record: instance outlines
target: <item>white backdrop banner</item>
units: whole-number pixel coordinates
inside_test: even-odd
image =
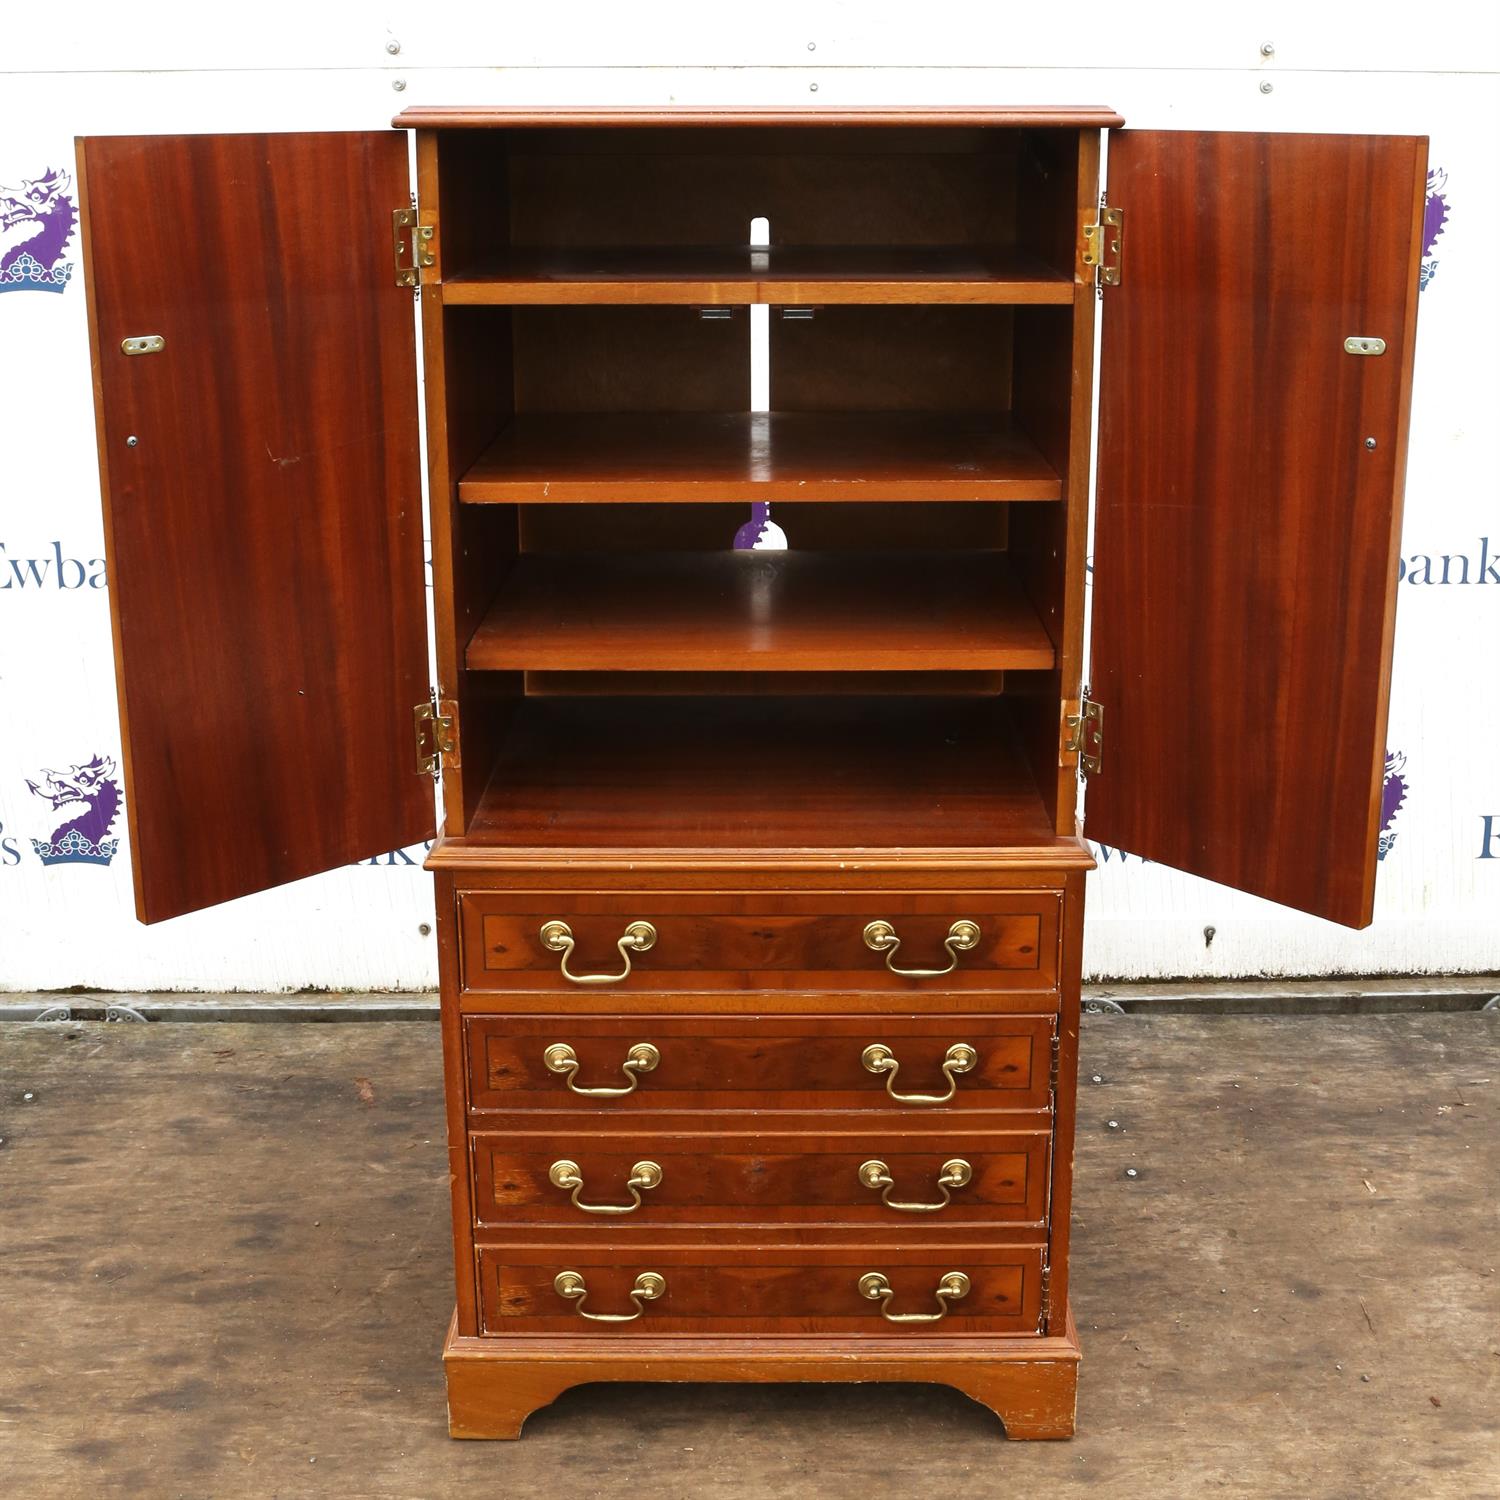
[[[97,476],[73,144],[75,134],[381,128],[404,103],[1111,104],[1135,127],[1427,134],[1432,141],[1376,922],[1355,934],[1102,847],[1090,890],[1085,970],[1096,979],[1482,971],[1500,968],[1500,473],[1494,454],[1500,399],[1496,141],[1500,118],[1500,21],[1464,0],[1409,5],[1103,6],[1028,13],[995,4],[761,3],[752,29],[735,8],[693,3],[392,10],[272,2],[232,29],[212,7],[88,5],[14,10],[5,28],[0,122],[0,989],[428,989],[436,984],[431,883],[414,848],[149,929],[134,919]],[[1183,684],[1211,706],[1233,683]]]

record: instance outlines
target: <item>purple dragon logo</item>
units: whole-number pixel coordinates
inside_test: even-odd
[[[71,178],[67,173],[50,168],[38,179],[23,180],[17,188],[0,185],[0,292],[31,290],[63,292],[72,274],[74,264],[62,260],[77,225],[77,209],[70,194]]]
[[[737,529],[733,542],[733,550],[787,550],[787,539],[784,530],[770,518],[770,504],[766,502],[751,502],[751,518]]]
[[[1404,773],[1407,760],[1403,752],[1387,752],[1381,810],[1381,819],[1376,858],[1383,860],[1394,845],[1397,836],[1390,827],[1405,803],[1407,792],[1407,783]]]
[[[1446,195],[1447,175],[1445,170],[1434,169],[1428,172],[1424,218],[1422,260],[1419,279],[1419,290],[1424,290],[1435,275],[1439,263],[1433,252],[1438,238],[1444,231],[1450,213]]]
[[[114,759],[95,755],[89,762],[72,766],[65,774],[44,768],[41,783],[26,781],[31,793],[51,803],[56,826],[50,840],[31,839],[32,846],[44,865],[76,863],[108,866],[117,851],[120,838],[109,836],[122,803]]]

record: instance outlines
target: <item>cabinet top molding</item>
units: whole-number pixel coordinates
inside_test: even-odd
[[[540,108],[501,106],[415,106],[401,111],[391,123],[398,128],[473,127],[548,128],[592,127],[895,126],[1112,128],[1124,125],[1123,117],[1106,106],[1045,106],[883,107],[859,108],[795,107],[596,107]]]

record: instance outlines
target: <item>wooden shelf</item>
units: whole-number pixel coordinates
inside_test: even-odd
[[[531,848],[874,850],[1001,847],[1058,842],[1017,743],[1004,699],[755,698],[525,699],[518,703],[464,842]]]
[[[849,671],[1050,669],[1056,662],[1053,645],[1001,552],[725,552],[562,554],[523,554],[467,647],[467,666],[479,670],[621,671]]]
[[[525,414],[515,418],[460,480],[458,497],[465,502],[522,503],[768,501],[1051,501],[1061,498],[1061,480],[1036,447],[1004,414],[908,412],[834,413],[614,413]]]
[[[980,247],[779,247],[763,250],[741,247],[516,249],[493,261],[444,276],[441,286],[444,305],[617,303],[710,305],[876,303],[1071,304],[1074,296],[1074,277],[1018,250]]]

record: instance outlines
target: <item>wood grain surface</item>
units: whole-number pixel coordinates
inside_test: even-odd
[[[1426,167],[1425,139],[1125,131],[1111,143],[1108,192],[1126,213],[1123,283],[1104,293],[1097,518],[1093,567],[1092,692],[1106,707],[1107,758],[1087,797],[1088,832],[1107,844],[1353,927],[1372,919]],[[1383,337],[1387,353],[1376,358],[1345,353],[1344,340],[1354,335]]]
[[[560,414],[526,413],[507,426],[459,481],[459,496],[465,502],[556,504],[591,502],[958,501],[1050,501],[1061,495],[1060,479],[1032,442],[1001,413],[976,415],[926,412],[694,412],[680,413],[603,411]]]
[[[467,846],[730,850],[775,849],[781,859],[802,848],[911,849],[1050,845],[1055,836],[1034,783],[1016,748],[1006,703],[992,699],[716,700],[710,715],[698,699],[591,699],[572,701],[551,698],[526,701],[499,748],[491,782],[466,833]]]
[[[963,126],[990,128],[1025,126],[1098,129],[1123,125],[1123,117],[1104,106],[960,106],[827,108],[746,106],[581,106],[553,107],[509,106],[437,106],[414,106],[400,112],[391,123],[399,129],[463,126],[541,129],[586,127],[721,127],[771,125],[810,128],[881,126],[924,128]]]
[[[470,670],[639,671],[744,671],[1027,670],[1053,667],[1054,647],[1002,552],[987,550],[901,553],[721,551],[696,553],[528,554],[519,559],[467,646],[466,660]]]
[[[488,261],[447,271],[440,285],[444,305],[591,302],[731,305],[818,303],[1072,303],[1073,277],[1069,259],[1054,266],[1009,247],[843,246],[712,247],[515,249]]]
[[[670,1013],[599,1016],[470,1015],[465,1023],[466,1094],[477,1128],[488,1128],[477,1116],[485,1112],[588,1109],[627,1118],[657,1111],[756,1110],[889,1110],[904,1119],[904,1130],[920,1130],[978,1110],[1043,1108],[1049,1103],[1050,1041],[1054,1024],[1050,1016],[851,1014],[828,1016],[695,1014],[679,1010]],[[898,1105],[886,1094],[884,1077],[865,1070],[859,1058],[875,1042],[889,1047],[900,1063],[900,1091],[942,1093],[947,1087],[940,1067],[950,1045],[963,1042],[977,1052],[974,1069],[960,1075],[951,1106]],[[603,1100],[582,1098],[543,1063],[545,1049],[559,1041],[572,1047],[580,1065],[574,1081],[581,1088],[625,1085],[621,1066],[633,1044],[650,1041],[662,1058],[629,1095]]]
[[[435,830],[430,782],[413,774],[412,709],[428,691],[412,298],[393,284],[389,214],[408,197],[405,143],[387,133],[87,138],[78,144],[108,564],[137,913],[155,922],[423,839]],[[161,353],[126,358],[121,340],[149,333],[166,339]]]
[[[875,1225],[915,1235],[957,1222],[1042,1227],[1046,1209],[1049,1130],[1005,1131],[971,1128],[937,1135],[910,1129],[851,1128],[848,1120],[830,1116],[815,1134],[774,1130],[769,1124],[735,1132],[718,1123],[698,1131],[645,1123],[628,1129],[476,1132],[471,1138],[476,1226],[503,1229],[534,1225],[598,1226],[597,1235],[625,1247],[664,1223],[699,1225]],[[950,1202],[932,1212],[917,1213],[890,1206],[859,1178],[861,1164],[876,1159],[889,1167],[891,1203],[942,1204],[943,1192],[936,1186],[947,1161],[962,1158],[973,1171],[967,1184],[948,1188]],[[583,1205],[626,1206],[632,1201],[626,1182],[643,1159],[661,1166],[660,1183],[640,1193],[642,1204],[627,1215],[592,1215]],[[575,1162],[583,1183],[575,1206],[571,1191],[553,1185],[548,1171],[559,1158]]]
[[[469,213],[480,220],[497,184],[504,183],[510,234],[504,239],[463,234],[475,250],[623,251],[674,249],[698,252],[745,246],[753,239],[796,252],[842,246],[864,251],[894,248],[982,254],[1038,244],[1021,226],[1040,205],[1066,195],[1061,173],[1028,187],[1026,214],[1019,213],[1016,189],[1020,159],[1038,142],[1069,137],[1067,130],[995,129],[951,124],[938,129],[882,125],[833,131],[787,124],[730,130],[696,127],[680,118],[672,124],[634,129],[581,127],[438,132],[444,161],[464,161],[453,176],[468,179]],[[1071,252],[1058,261],[1046,254],[1054,270],[1073,267]],[[467,256],[448,262],[454,270],[477,259]]]
[[[917,1244],[822,1247],[749,1244],[652,1245],[649,1241],[592,1250],[572,1243],[525,1242],[502,1247],[488,1245],[478,1250],[481,1329],[485,1334],[551,1333],[619,1340],[660,1333],[848,1334],[897,1332],[913,1339],[961,1334],[1036,1334],[1039,1316],[1042,1250],[1036,1246],[1008,1245],[999,1237],[983,1244],[934,1245],[937,1233]],[[586,1277],[590,1311],[630,1312],[628,1293],[640,1271],[654,1271],[666,1278],[667,1291],[632,1324],[589,1323],[553,1287],[558,1272],[571,1269]],[[891,1312],[929,1313],[936,1310],[935,1290],[944,1274],[957,1270],[969,1275],[972,1289],[939,1322],[893,1326],[882,1317],[879,1303],[859,1295],[858,1280],[869,1271],[884,1272],[896,1293]]]
[[[463,1338],[451,1330],[443,1351],[448,1380],[449,1434],[456,1438],[517,1438],[527,1418],[577,1385],[603,1381],[733,1383],[736,1392],[774,1382],[822,1383],[825,1390],[844,1388],[856,1367],[864,1398],[879,1400],[880,1383],[937,1380],[1001,1418],[1005,1436],[1014,1439],[1062,1439],[1074,1434],[1079,1357],[1076,1327],[1070,1317],[1065,1337],[988,1335],[982,1340],[933,1334],[917,1339],[863,1335],[807,1338],[760,1335],[761,1358],[749,1363],[737,1356],[735,1336],[642,1336],[626,1341],[551,1336],[541,1345],[539,1340]],[[882,1488],[892,1466],[884,1455],[888,1429],[873,1434],[881,1466],[871,1471],[872,1494],[909,1492]],[[546,1350],[538,1358],[526,1346]]]
[[[629,130],[577,129],[465,133],[456,139],[475,142],[493,160],[507,163],[513,246],[571,250],[671,248],[693,251],[745,246],[753,239],[796,250],[836,247],[985,251],[1017,245],[1016,161],[1029,132],[955,128],[930,130],[883,127],[835,132],[779,126],[730,132],[689,127]]]
[[[624,964],[617,945],[630,922],[647,919],[657,931],[654,945],[633,955],[631,975],[609,988],[619,993],[656,989],[867,989],[929,995],[957,989],[1051,990],[1056,982],[1060,901],[1056,892],[863,892],[855,897],[722,892],[711,897],[636,892],[624,887],[595,894],[468,891],[459,898],[465,987],[472,990],[585,990],[562,975],[562,954],[541,942],[541,930],[548,921],[564,920],[575,941],[568,967],[573,974],[620,973]],[[900,942],[891,959],[898,967],[922,971],[919,978],[896,973],[864,940],[865,927],[873,920],[886,920]],[[957,920],[973,921],[979,931],[974,947],[951,952],[943,945]]]

